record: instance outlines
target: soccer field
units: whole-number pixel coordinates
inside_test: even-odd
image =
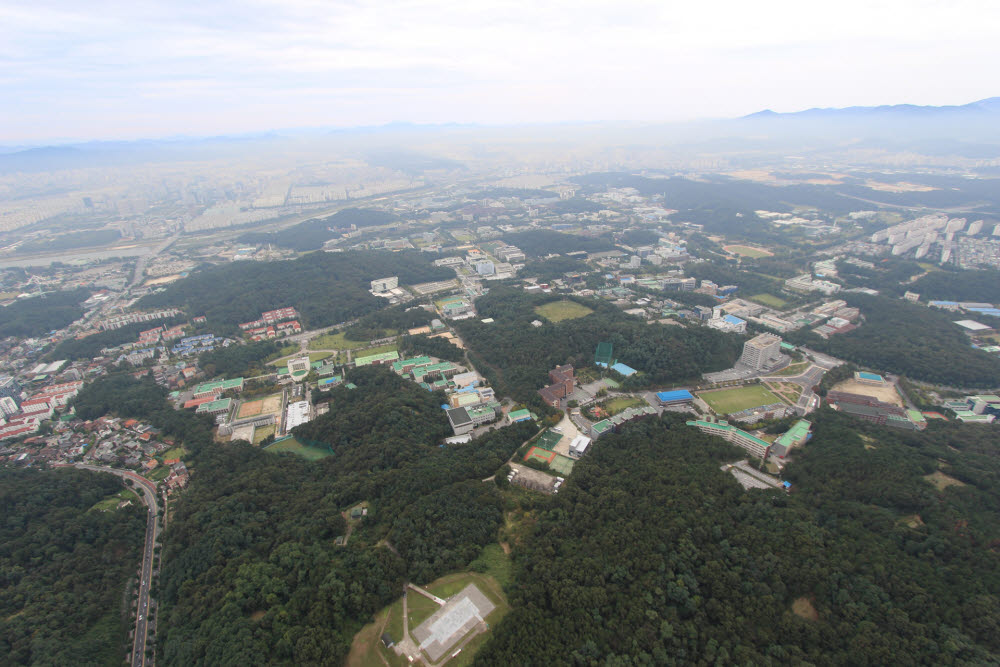
[[[718,414],[725,414],[736,413],[750,408],[783,402],[778,396],[763,386],[757,385],[750,385],[741,387],[704,392],[697,395],[703,400]]]
[[[731,253],[752,258],[759,258],[774,255],[769,251],[758,248],[742,245],[728,245],[723,248]]]

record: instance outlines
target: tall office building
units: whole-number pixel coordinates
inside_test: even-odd
[[[775,363],[780,357],[780,346],[782,339],[778,336],[764,332],[745,343],[742,355],[740,360],[742,364],[757,370],[766,369]]]

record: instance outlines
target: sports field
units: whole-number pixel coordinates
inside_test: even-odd
[[[556,453],[548,450],[542,449],[538,447],[532,447],[525,456],[523,460],[527,461],[533,459],[550,465],[557,455]]]
[[[241,405],[237,415],[237,419],[252,417],[263,414],[278,414],[281,409],[281,394],[274,394],[260,399],[246,402]]]
[[[739,255],[752,258],[759,258],[773,255],[773,253],[764,249],[743,245],[728,245],[723,248],[728,252]]]
[[[565,477],[570,475],[574,466],[575,462],[572,458],[567,457],[560,454],[556,454],[552,461],[549,463],[550,469]]]
[[[631,407],[640,407],[648,404],[643,398],[624,396],[615,398],[610,400],[603,406],[609,415],[615,415]]]
[[[559,443],[562,438],[562,435],[553,431],[547,431],[542,434],[536,442],[537,446],[543,449],[554,450],[555,446]]]
[[[747,385],[747,386],[703,392],[697,395],[703,400],[718,414],[727,414],[740,412],[755,407],[784,402],[776,395],[761,385]]]
[[[780,309],[785,307],[788,302],[780,297],[767,293],[754,295],[749,297],[750,300],[771,307]]]
[[[592,309],[573,301],[566,300],[552,302],[539,306],[534,309],[535,313],[554,323],[567,320],[583,317],[592,313]]]

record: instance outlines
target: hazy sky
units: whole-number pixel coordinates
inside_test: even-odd
[[[389,121],[499,123],[593,120],[673,120],[741,115],[765,108],[788,111],[811,107],[894,103],[959,104],[999,94],[1000,3],[995,0],[687,0],[523,0],[279,1],[0,0],[0,141],[7,143],[64,138],[125,138],[242,132],[278,128],[382,124]]]

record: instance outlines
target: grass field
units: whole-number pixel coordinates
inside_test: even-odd
[[[275,434],[276,426],[273,424],[259,427],[254,430],[253,441],[253,445],[258,445],[267,437]]]
[[[331,455],[329,451],[305,445],[299,442],[294,438],[289,438],[266,447],[265,451],[274,453],[287,452],[292,452],[308,460],[313,461],[321,459]]]
[[[703,400],[718,414],[726,414],[739,412],[754,407],[782,402],[779,397],[761,385],[747,385],[747,386],[704,392],[697,394]]]
[[[534,308],[535,313],[554,323],[582,317],[591,314],[593,310],[585,306],[569,300],[551,302]]]
[[[786,377],[799,375],[805,372],[811,364],[808,362],[801,362],[792,364],[785,368],[769,375],[776,376],[782,376]]]
[[[785,307],[789,303],[785,300],[769,293],[763,293],[748,297],[750,301],[754,301],[766,306],[780,309]]]
[[[553,431],[545,431],[538,439],[535,443],[538,447],[548,450],[553,450],[562,438],[562,435]]]
[[[728,252],[742,256],[753,258],[772,256],[772,252],[763,249],[742,245],[728,245],[723,248]]]
[[[310,363],[323,360],[329,358],[334,353],[330,352],[309,352],[308,355]],[[297,354],[288,355],[267,363],[274,366],[287,366],[288,361],[292,359],[297,358],[302,355],[295,353]]]
[[[355,358],[362,356],[369,356],[389,352],[398,351],[398,345],[394,344],[383,345],[374,347],[355,352],[353,356]]]
[[[139,497],[134,492],[127,490],[123,490],[98,502],[90,508],[91,510],[104,511],[112,511],[117,509],[119,503],[125,500],[131,500],[136,505],[141,504]]]
[[[631,407],[640,407],[647,404],[645,400],[635,397],[618,397],[607,402],[604,406],[609,415],[615,415]]]
[[[170,468],[166,466],[159,466],[146,475],[148,479],[154,482],[159,482],[166,478],[170,473]]]
[[[571,474],[575,463],[574,459],[559,454],[557,454],[549,464],[550,469],[556,472],[561,476],[565,477]]]
[[[409,590],[407,606],[409,627],[411,631],[422,623],[440,608],[438,604],[423,595]]]
[[[347,340],[344,333],[341,332],[333,335],[329,334],[322,335],[309,341],[308,348],[311,350],[325,349],[342,350],[351,350],[365,347],[370,343],[367,341],[359,341]]]
[[[160,457],[164,460],[168,460],[178,458],[183,458],[187,454],[187,450],[182,447],[174,447],[165,451]]]

